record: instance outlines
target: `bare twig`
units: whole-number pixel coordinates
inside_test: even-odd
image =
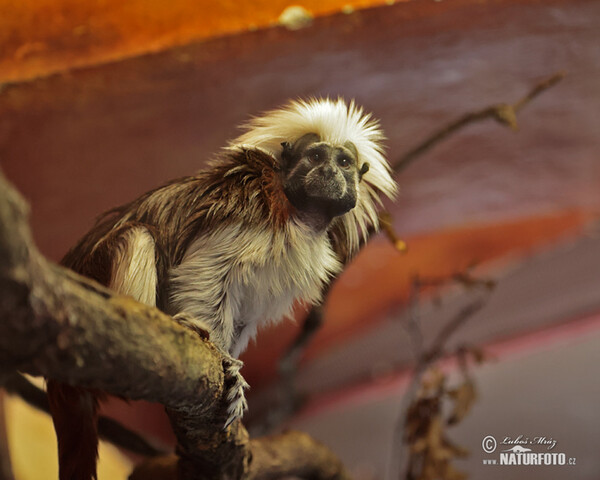
[[[379,214],[379,226],[381,230],[385,235],[392,245],[400,252],[405,253],[408,248],[406,242],[399,237],[393,227],[393,220],[391,214],[387,211],[381,211]],[[372,235],[374,232],[369,231],[369,235]]]
[[[407,478],[406,473],[409,467],[408,458],[408,450],[404,445],[404,436],[407,413],[415,399],[425,373],[431,365],[446,354],[445,348],[450,337],[454,334],[479,311],[485,306],[495,283],[489,279],[479,279],[466,272],[461,272],[452,275],[445,280],[438,278],[414,278],[409,303],[407,326],[414,352],[415,362],[411,381],[402,399],[394,430],[391,453],[389,459],[387,479]],[[474,300],[457,312],[449,321],[444,324],[429,346],[425,346],[420,321],[418,309],[420,295],[423,288],[434,286],[439,287],[452,281],[456,282],[466,288],[478,288],[484,291],[484,296]]]
[[[513,104],[513,109],[517,112],[523,108],[527,104],[540,94],[552,87],[560,81],[566,76],[566,72],[560,71],[540,82],[531,89],[530,92],[521,99]]]
[[[167,453],[165,450],[159,449],[150,444],[148,441],[135,432],[125,427],[120,423],[113,419],[105,416],[100,416],[98,420],[98,432],[100,437],[118,447],[129,451],[136,454],[148,457],[154,457],[164,455]]]
[[[516,113],[536,97],[556,84],[565,77],[565,72],[558,72],[543,80],[537,84],[522,98],[512,104],[497,104],[489,106],[480,110],[468,113],[462,116],[439,129],[418,145],[403,155],[391,164],[393,169],[396,173],[401,172],[411,164],[417,158],[441,142],[454,133],[468,125],[487,119],[493,119],[510,128],[516,130],[517,126]]]
[[[444,348],[449,338],[457,331],[471,318],[487,304],[487,298],[478,298],[464,307],[451,319],[444,325],[438,334],[434,339],[431,345],[426,351],[420,362],[427,364],[432,363],[444,355]]]
[[[277,386],[278,396],[278,407],[270,410],[264,420],[255,430],[258,433],[266,433],[282,423],[291,415],[295,412],[300,405],[301,401],[294,384],[296,370],[300,357],[306,346],[311,341],[313,337],[319,330],[323,321],[323,306],[319,305],[311,309],[306,316],[300,331],[288,349],[284,354],[279,361],[279,369],[280,381]],[[327,296],[327,291],[331,284],[329,284],[323,293],[323,297]]]
[[[323,318],[323,307],[320,305],[311,309],[305,318],[301,331],[289,348],[282,357],[280,361],[279,368],[280,374],[283,376],[289,375],[294,369],[305,346],[309,343],[312,338],[313,334],[319,330],[322,324]],[[323,293],[324,298],[327,295],[328,289]]]

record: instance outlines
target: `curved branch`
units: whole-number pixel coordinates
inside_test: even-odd
[[[272,480],[289,477],[295,477],[316,480],[346,480],[350,478],[339,459],[324,446],[305,433],[294,431],[290,431],[283,434],[251,440],[251,449],[253,453],[253,460],[248,473],[248,480]]]
[[[313,439],[309,435],[295,431],[289,431],[283,434],[250,440],[250,446],[253,456],[244,480],[274,480],[282,478],[301,478],[315,480],[349,480],[350,477],[337,457],[323,445]],[[178,465],[176,456],[172,455],[151,459],[136,468],[129,480],[146,480],[150,477],[154,480],[174,480],[177,475]]]
[[[499,104],[491,105],[483,109],[465,114],[457,119],[442,127],[431,135],[418,145],[403,155],[392,163],[392,168],[395,173],[399,173],[406,168],[417,158],[454,133],[460,130],[466,126],[487,119],[493,119],[515,130],[518,128],[517,125],[516,113],[536,97],[562,80],[566,74],[565,72],[558,72],[538,83],[523,97],[512,104]]]

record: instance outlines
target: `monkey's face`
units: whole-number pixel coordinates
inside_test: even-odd
[[[284,191],[291,204],[296,208],[301,219],[317,229],[325,229],[334,217],[345,214],[356,206],[358,194],[358,187],[361,176],[368,170],[368,163],[359,168],[357,150],[350,141],[343,145],[333,145],[321,141],[317,134],[310,133],[302,137],[293,144],[284,142],[281,160]]]

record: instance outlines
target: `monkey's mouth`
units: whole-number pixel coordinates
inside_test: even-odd
[[[306,185],[306,209],[320,212],[329,221],[336,217],[346,213],[355,207],[356,203],[356,197],[345,186],[325,181],[313,180],[310,185]]]
[[[299,181],[288,183],[284,189],[285,194],[290,202],[296,209],[300,218],[306,223],[318,230],[326,229],[332,219],[349,211],[356,206],[356,196],[352,188],[348,188],[342,175],[329,174],[321,171],[312,171]]]

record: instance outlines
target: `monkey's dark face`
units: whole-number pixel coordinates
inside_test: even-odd
[[[317,229],[325,229],[334,217],[345,214],[356,206],[359,181],[368,168],[368,164],[358,165],[358,157],[356,147],[350,141],[341,146],[322,142],[317,134],[310,133],[302,137],[293,144],[284,142],[281,160],[284,191],[290,202],[297,210],[301,219]]]

